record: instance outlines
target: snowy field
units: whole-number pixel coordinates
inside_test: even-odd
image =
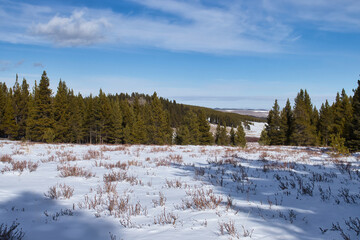
[[[0,144],[0,223],[9,226],[17,224],[18,235],[25,232],[24,239],[48,240],[83,239],[197,239],[360,239],[360,156],[356,155],[345,158],[328,155],[325,149],[289,147],[260,147],[256,144],[250,144],[246,149],[212,146],[147,146],[47,144],[22,143],[2,140]]]

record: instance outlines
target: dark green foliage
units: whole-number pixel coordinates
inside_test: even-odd
[[[352,102],[353,114],[351,124],[349,124],[350,134],[348,142],[348,146],[350,147],[351,151],[360,151],[360,80],[358,80],[358,86],[356,90],[355,89],[354,94]]]
[[[268,134],[266,128],[264,128],[261,133],[259,141],[258,141],[260,145],[269,145],[270,143],[270,139]]]
[[[13,105],[13,98],[12,91],[10,88],[10,92],[8,95],[5,106],[5,110],[2,123],[2,127],[6,136],[10,139],[13,139],[17,137],[17,132],[18,128],[16,124],[15,117],[15,115]]]
[[[71,133],[71,123],[70,125],[71,115],[70,107],[71,105],[70,98],[70,94],[65,82],[60,80],[57,91],[56,95],[55,95],[53,108],[54,112],[54,120],[56,123],[53,130],[54,138],[52,139],[56,139],[56,142],[70,142],[72,138]],[[47,130],[48,135],[49,137],[50,130]]]
[[[280,115],[281,120],[280,123],[280,140],[282,144],[286,145],[290,145],[290,137],[292,133],[293,129],[293,114],[291,106],[289,99],[288,98],[285,106],[281,112]]]
[[[295,99],[295,105],[293,113],[294,117],[294,123],[293,127],[294,127],[293,131],[291,135],[291,144],[296,145],[305,146],[316,145],[317,139],[315,120],[314,115],[314,111],[311,102],[310,98],[306,90],[305,91],[301,89],[296,98]]]
[[[284,142],[283,141],[281,134],[281,131],[280,124],[281,126],[280,109],[277,101],[276,99],[273,107],[270,111],[268,115],[266,127],[266,130],[270,140],[270,145],[280,145]]]
[[[160,144],[158,145],[167,144],[171,144],[172,142],[172,130],[170,126],[169,117],[166,111],[165,112],[163,108],[160,100],[157,96],[156,91],[152,96],[151,100],[150,109],[150,115],[148,123],[148,136],[149,144]]]
[[[216,134],[215,143],[218,145],[228,145],[230,142],[230,140],[227,134],[226,125],[226,124],[223,126],[221,126],[219,122],[216,130]]]
[[[198,122],[199,136],[199,144],[202,145],[209,145],[213,144],[214,140],[212,135],[210,131],[210,127],[209,123],[206,118],[206,115],[204,111],[200,111],[200,112],[197,117]]]
[[[8,93],[8,89],[5,83],[0,83],[0,137],[6,137],[3,122],[4,124],[5,106],[7,102]]]
[[[158,97],[156,93],[151,96],[138,93],[107,95],[100,90],[99,95],[95,97],[91,95],[87,97],[77,96],[60,80],[56,95],[52,97],[52,91],[49,87],[49,80],[44,70],[38,86],[36,82],[31,95],[29,91],[29,86],[24,78],[20,86],[17,76],[13,88],[8,88],[4,83],[0,83],[0,138],[25,139],[47,142],[138,144],[175,144],[209,145],[215,143],[221,145],[245,146],[246,142],[244,130],[242,126],[246,126],[247,121],[261,121],[261,119],[241,116],[237,114],[221,112],[211,109],[180,104]],[[289,99],[281,112],[277,100],[267,118],[267,126],[261,134],[260,144],[284,145],[330,145],[338,151],[345,152],[347,146],[353,151],[359,151],[360,139],[360,91],[358,86],[353,98],[347,96],[344,90],[337,96],[333,105],[329,106],[328,102],[322,105],[319,112],[312,106],[310,98],[306,90],[301,90],[295,100],[295,105],[292,110]],[[215,138],[211,135],[209,122],[218,123]],[[236,131],[232,126],[229,136],[226,130],[226,125],[237,126]],[[172,136],[175,129],[176,135]]]
[[[53,128],[54,122],[53,110],[52,101],[52,91],[49,87],[49,79],[45,71],[44,71],[40,81],[39,86],[35,85],[34,94],[34,100],[30,113],[29,120],[27,123],[27,131],[29,139],[35,141],[45,141],[44,136],[45,132]]]
[[[234,145],[236,146],[245,147],[247,142],[246,141],[245,133],[243,127],[241,123],[239,124],[238,125],[237,130],[235,134],[234,141]]]
[[[331,131],[331,127],[333,120],[333,115],[330,107],[327,100],[326,101],[324,105],[323,103],[320,109],[320,114],[318,128],[320,136],[320,141],[321,145],[328,146],[330,143],[331,137],[330,139]]]

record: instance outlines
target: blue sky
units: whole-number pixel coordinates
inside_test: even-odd
[[[47,71],[55,92],[59,79],[64,80],[70,88],[85,95],[98,93],[101,87],[106,93],[127,92],[152,93],[156,90],[159,95],[182,103],[213,107],[240,108],[270,108],[276,98],[283,105],[287,98],[293,99],[300,88],[307,89],[317,107],[326,99],[333,100],[337,92],[344,88],[349,95],[355,87],[360,71],[360,0],[221,0],[157,0],[49,1],[38,0],[18,1],[0,0],[0,81],[13,86],[16,72],[32,85],[35,80],[39,80],[43,70]]]

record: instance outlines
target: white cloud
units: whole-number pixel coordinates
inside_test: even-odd
[[[46,23],[40,23],[33,27],[32,31],[34,34],[42,36],[54,42],[58,45],[63,46],[74,46],[89,45],[103,41],[105,37],[104,33],[106,28],[110,25],[105,18],[93,19],[87,19],[84,14],[84,11],[74,11],[70,17],[55,16]]]
[[[33,44],[54,44],[58,46],[85,46],[97,44],[105,44],[110,47],[119,48],[126,46],[137,46],[163,49],[177,51],[191,51],[195,52],[229,54],[282,52],[295,41],[299,41],[301,32],[297,29],[299,24],[307,23],[307,28],[327,30],[360,32],[360,2],[356,0],[275,0],[241,1],[233,0],[214,2],[210,5],[201,0],[128,0],[135,4],[143,6],[146,11],[128,14],[101,9],[78,9],[71,6],[40,6],[14,2],[6,0],[0,0],[0,39],[7,42]]]

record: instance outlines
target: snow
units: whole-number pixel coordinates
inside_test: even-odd
[[[249,127],[250,125],[250,129],[248,129],[245,127],[244,126],[245,135],[248,137],[255,137],[260,138],[261,133],[264,128],[266,123],[262,122],[250,122]]]
[[[360,160],[359,155],[345,157],[331,156],[324,148],[288,147],[261,147],[256,144],[248,144],[247,149],[215,146],[146,146],[51,144],[37,144],[1,140],[0,148],[0,222],[9,225],[16,221],[25,234],[24,239],[211,239],[341,239],[340,231],[332,230],[333,225],[339,224],[344,233],[352,239],[358,238],[355,231],[348,228],[346,222],[359,216],[360,192]],[[73,176],[61,177],[62,166],[76,166],[95,175],[90,177]],[[59,190],[64,184],[74,189],[73,195],[68,199],[62,196],[51,200],[49,190],[54,186]],[[39,165],[33,172],[26,167],[22,172],[11,168],[24,161]],[[106,178],[117,175],[123,177],[117,181],[105,183]],[[233,224],[234,231],[230,232]]]

